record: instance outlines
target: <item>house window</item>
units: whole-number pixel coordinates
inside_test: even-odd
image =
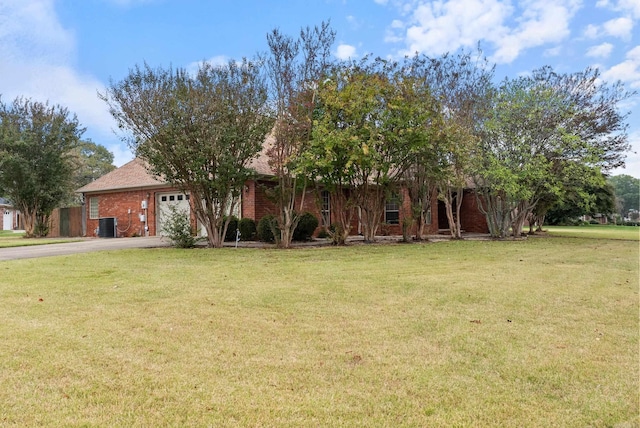
[[[399,206],[400,208],[399,197],[395,196],[388,199],[385,204],[385,223],[390,224],[399,224]]]
[[[98,210],[99,202],[99,198],[97,197],[92,197],[90,198],[89,199],[89,218],[92,219],[98,219],[99,217],[99,208]]]
[[[322,203],[321,212],[323,223],[324,225],[328,226],[331,224],[330,221],[330,193],[326,190],[321,192]]]

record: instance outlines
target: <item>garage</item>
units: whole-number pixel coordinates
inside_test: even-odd
[[[181,212],[184,212],[185,216],[190,216],[191,209],[190,211],[189,195],[181,192],[165,192],[161,193],[157,193],[156,196],[157,205],[156,210],[156,230],[158,231],[157,235],[164,235],[163,231],[165,222],[167,221],[170,215],[172,206]]]

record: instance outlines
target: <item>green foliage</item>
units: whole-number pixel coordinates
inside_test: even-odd
[[[315,107],[316,89],[324,77],[330,61],[331,49],[336,33],[331,28],[328,22],[322,22],[320,26],[302,28],[297,39],[282,33],[279,29],[275,29],[267,35],[269,54],[266,59],[266,66],[271,82],[272,102],[275,107],[276,121],[272,134],[273,139],[267,152],[270,165],[274,173],[274,185],[267,193],[275,204],[279,235],[276,240],[279,245],[285,248],[290,246],[299,218],[295,213],[303,208],[307,181],[305,172],[300,170],[299,160],[306,148],[311,135],[313,113]]]
[[[608,179],[609,183],[613,186],[618,205],[618,213],[624,217],[628,217],[630,210],[640,210],[640,179],[628,175],[624,175],[613,176]]]
[[[238,229],[238,223],[239,221],[237,217],[233,216],[231,216],[225,236],[225,241],[230,242],[235,242],[236,238],[236,233]],[[226,216],[223,220],[223,221],[227,221]]]
[[[76,163],[76,169],[74,173],[74,187],[77,189],[112,171],[116,168],[113,164],[114,160],[114,155],[105,147],[90,140],[83,140],[78,142],[77,146],[73,152]]]
[[[318,227],[319,223],[318,219],[311,213],[307,212],[301,214],[297,227],[294,231],[293,238],[294,241],[309,241],[311,238],[316,228]]]
[[[257,236],[260,241],[264,242],[271,243],[275,242],[275,237],[277,233],[279,233],[277,220],[275,216],[271,214],[267,214],[259,220],[257,227]]]
[[[601,82],[597,71],[590,69],[578,73],[568,74],[555,73],[550,67],[544,67],[527,76],[505,80],[496,94],[491,119],[485,123],[484,135],[476,160],[477,182],[483,191],[482,201],[492,235],[502,237],[509,229],[520,230],[512,223],[521,223],[542,200],[537,217],[544,217],[544,211],[572,191],[586,212],[599,204],[601,210],[610,211],[606,207],[609,190],[605,189],[600,198],[584,189],[595,186],[602,180],[600,170],[605,172],[622,164],[628,146],[624,113],[619,113],[619,105],[630,96],[619,83],[611,85]]]
[[[238,228],[241,234],[241,240],[246,241],[251,241],[256,238],[257,230],[256,223],[254,219],[248,218],[242,218],[238,224]]]
[[[47,223],[51,212],[70,196],[73,190],[73,177],[74,165],[72,153],[84,131],[75,116],[71,116],[66,108],[23,98],[16,98],[10,106],[0,101],[0,193],[10,199],[23,215],[27,237],[44,236],[48,232]]]
[[[168,238],[172,246],[179,248],[193,248],[201,238],[196,237],[190,220],[189,215],[186,211],[182,210],[175,206],[169,205],[168,207],[169,211],[162,230],[163,234]]]
[[[101,97],[109,105],[110,111],[135,153],[148,162],[151,172],[192,195],[193,208],[206,228],[210,246],[221,247],[223,243],[224,223],[220,220],[238,202],[244,183],[253,175],[248,165],[259,153],[266,137],[273,127],[274,121],[269,113],[268,90],[264,75],[258,63],[244,59],[240,62],[231,61],[223,67],[202,63],[195,75],[184,69],[153,69],[147,65],[135,67],[124,80],[112,84]]]

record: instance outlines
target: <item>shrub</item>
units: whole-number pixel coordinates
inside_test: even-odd
[[[253,219],[249,218],[242,218],[238,223],[238,228],[241,234],[241,240],[246,241],[254,240],[256,236],[256,230],[257,232],[256,223]]]
[[[318,238],[323,239],[328,238],[329,236],[329,234],[325,228],[321,229],[317,235]]]
[[[179,248],[193,248],[199,240],[194,234],[188,213],[184,210],[181,210],[174,206],[168,206],[167,220],[164,223],[162,231],[169,240],[172,246]]]
[[[261,218],[257,226],[257,235],[259,240],[263,242],[275,242],[275,238],[274,234],[279,232],[277,225],[277,221],[274,215],[268,214]]]
[[[304,212],[300,217],[299,223],[294,231],[293,236],[293,241],[306,241],[310,240],[313,234],[319,223],[317,218],[312,214],[308,212]]]
[[[238,221],[237,217],[233,216],[230,218],[229,223],[225,236],[225,241],[230,241],[232,242],[236,240],[236,231],[238,228]],[[223,221],[223,222],[226,221],[226,215]]]
[[[592,220],[589,220],[589,224],[595,225],[599,225],[600,223],[600,222],[594,219],[590,219]]]

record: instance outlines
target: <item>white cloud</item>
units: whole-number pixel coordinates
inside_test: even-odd
[[[584,32],[584,36],[590,39],[594,39],[598,37],[600,32],[600,28],[596,25],[590,24],[585,28]]]
[[[41,102],[48,101],[53,104],[60,104],[76,114],[81,124],[89,129],[92,138],[97,143],[114,140],[113,131],[115,124],[104,102],[98,99],[97,92],[104,91],[105,85],[93,76],[82,74],[73,68],[76,52],[76,41],[72,32],[63,28],[55,14],[54,0],[2,0],[0,4],[0,74],[0,93],[5,102],[9,102],[19,95]],[[116,164],[122,164],[132,157],[123,147],[118,150],[111,149],[116,156]]]
[[[621,17],[616,19],[610,20],[603,24],[603,28],[606,34],[608,35],[626,40],[630,40],[633,27],[633,21],[629,18],[625,17]]]
[[[625,14],[629,14],[635,18],[640,18],[640,2],[637,0],[618,0],[617,2],[613,2],[609,0],[597,0],[596,7],[606,8],[614,11],[621,12]]]
[[[498,47],[493,56],[494,61],[501,63],[509,63],[516,59],[522,51],[533,47],[542,46],[548,43],[557,43],[567,38],[570,34],[569,26],[571,19],[579,7],[579,3],[572,0],[557,1],[551,0],[533,1],[522,2],[525,8],[520,17],[516,19],[518,25],[514,28],[508,30],[506,35],[493,41]]]
[[[615,81],[619,80],[624,82],[634,89],[640,89],[640,44],[627,52],[625,60],[622,62],[613,66],[602,73],[602,78],[607,81]]]
[[[570,35],[569,22],[581,5],[580,0],[521,0],[515,8],[510,1],[490,0],[442,0],[430,2],[405,3],[405,7],[409,4],[414,4],[406,30],[403,35],[407,48],[401,53],[410,54],[417,52],[437,55],[463,47],[472,47],[480,40],[485,40],[496,47],[492,60],[501,63],[510,63],[526,49],[552,43],[559,43]],[[385,41],[397,41],[400,34],[393,31],[396,27],[392,24]]]
[[[337,46],[337,48],[335,54],[336,57],[341,60],[353,59],[357,56],[356,52],[356,48],[354,46],[346,44],[341,44]]]
[[[608,58],[612,51],[614,46],[609,43],[602,43],[602,44],[595,46],[590,47],[587,51],[586,55],[589,57],[600,58]]]
[[[208,60],[192,62],[186,66],[186,70],[190,73],[194,75],[196,74],[199,68],[203,63],[207,63],[214,67],[223,66],[229,64],[230,58],[224,55],[219,55],[209,58]]]
[[[495,32],[503,32],[503,22],[510,13],[510,7],[506,4],[496,0],[449,0],[434,2],[422,3],[415,8],[412,15],[412,22],[406,31],[407,54],[422,52],[429,54],[438,54],[464,47],[474,46],[479,39],[488,38]]]
[[[545,57],[556,57],[560,55],[562,51],[562,47],[560,46],[555,46],[557,47],[550,48],[545,50],[543,54],[544,54]]]

